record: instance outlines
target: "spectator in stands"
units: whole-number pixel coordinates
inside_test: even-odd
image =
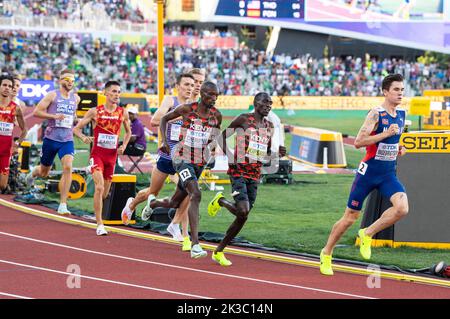
[[[224,95],[253,95],[260,91],[264,91],[274,95],[285,92],[289,95],[322,96],[377,96],[381,86],[381,79],[389,73],[399,73],[404,76],[408,85],[406,92],[407,96],[421,95],[425,89],[441,89],[450,87],[450,67],[431,63],[427,64],[399,59],[379,59],[368,57],[346,57],[314,58],[309,55],[291,55],[285,54],[270,56],[264,52],[241,46],[239,50],[228,48],[202,49],[177,45],[165,47],[166,70],[165,75],[166,94],[173,94],[170,88],[175,87],[176,79],[172,74],[178,74],[193,68],[203,68]],[[91,34],[83,36],[53,33],[29,33],[17,31],[0,31],[0,59],[3,54],[8,62],[4,64],[3,71],[12,73],[17,71],[29,79],[53,79],[55,72],[63,66],[70,65],[75,69],[78,75],[77,83],[78,89],[101,90],[102,83],[109,79],[124,79],[126,84],[125,90],[138,93],[157,94],[157,73],[156,48],[150,44],[135,44],[116,42],[108,42],[102,39],[94,39]],[[182,32],[181,28],[169,28],[168,31]]]
[[[129,142],[124,152],[125,155],[136,156],[141,156],[145,153],[146,149],[146,144],[145,131],[144,126],[138,117],[138,109],[135,107],[129,107],[128,112],[131,124],[131,137]]]
[[[11,16],[17,13],[23,15],[53,17],[57,17],[61,19],[78,19],[82,17],[82,12],[87,12],[98,9],[114,20],[128,20],[137,23],[145,23],[147,22],[139,8],[133,9],[127,0],[81,0],[77,1],[63,0],[48,0],[44,1],[18,0],[10,0],[5,2],[4,6],[0,6],[0,15],[5,16]],[[101,12],[97,12],[96,17],[102,16]],[[86,8],[89,10],[84,10]]]

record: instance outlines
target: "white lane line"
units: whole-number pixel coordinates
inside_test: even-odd
[[[0,296],[1,295],[9,297],[12,297],[20,299],[34,299],[34,298],[23,296],[12,294],[7,293],[3,292],[0,292]]]
[[[139,259],[95,251],[51,242],[36,239],[8,233],[4,232],[0,232],[3,235],[17,238],[40,243],[63,248],[84,252],[99,255],[115,258],[131,261],[178,269],[201,273],[212,275],[225,277],[273,285],[313,291],[318,292],[356,298],[369,299],[377,299],[372,297],[360,295],[351,294],[335,291],[315,288],[297,285],[295,285],[247,277],[220,273],[203,270],[192,268],[169,264]]]
[[[213,298],[203,296],[185,293],[157,288],[148,286],[137,285],[124,282],[105,279],[101,278],[77,274],[69,272],[60,271],[48,268],[41,267],[25,264],[18,263],[6,260],[1,260],[0,258],[0,263],[2,263],[24,267],[44,271],[65,275],[73,277],[78,277],[98,281],[120,285],[130,287],[156,291],[161,292],[189,297],[204,299],[211,299]]]

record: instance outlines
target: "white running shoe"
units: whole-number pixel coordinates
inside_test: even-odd
[[[179,225],[180,224],[176,224],[170,223],[168,227],[167,226],[167,231],[172,235],[173,239],[174,239],[180,242],[183,242],[184,239],[181,233],[181,231]]]
[[[25,180],[28,187],[31,188],[33,186],[35,178],[32,175],[32,170],[31,172],[27,174]]]
[[[191,249],[191,258],[200,258],[205,257],[207,256],[207,252],[203,250],[201,246],[198,244],[194,245],[193,245]]]
[[[156,198],[153,194],[152,194],[148,197],[146,206],[143,209],[141,213],[141,218],[143,221],[147,221],[149,220],[153,210],[150,206],[151,202],[157,199]]]
[[[67,204],[63,203],[60,203],[57,211],[59,213],[57,214],[66,215],[71,214],[67,207]]]
[[[124,208],[123,209],[121,214],[121,218],[124,225],[128,225],[131,220],[132,216],[132,212],[133,213],[129,207],[134,198],[133,197],[129,197]]]
[[[109,234],[108,233],[105,228],[103,224],[102,225],[98,225],[96,231],[97,236],[101,236]]]

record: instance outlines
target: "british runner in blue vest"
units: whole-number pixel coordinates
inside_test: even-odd
[[[404,187],[398,179],[396,173],[397,156],[405,154],[406,149],[398,144],[405,125],[406,111],[398,108],[402,101],[404,90],[403,77],[399,74],[393,74],[385,77],[382,83],[382,91],[385,99],[381,106],[373,108],[367,116],[354,142],[356,148],[366,147],[367,152],[358,169],[352,186],[344,216],[334,224],[327,242],[320,255],[320,272],[325,275],[333,275],[332,264],[332,255],[334,247],[342,236],[354,223],[358,218],[365,199],[372,190],[378,189],[382,196],[390,199],[392,206],[384,212],[379,219],[369,226],[358,231],[360,242],[360,253],[364,259],[371,259],[371,242],[374,235],[391,226],[405,216],[408,212],[408,200]]]
[[[72,91],[74,87],[75,77],[73,70],[66,69],[60,72],[59,80],[60,88],[47,94],[38,104],[34,110],[33,115],[40,118],[48,120],[48,125],[45,131],[41,153],[40,164],[31,172],[27,175],[27,184],[31,186],[35,178],[39,177],[44,178],[48,176],[53,164],[56,155],[58,154],[62,165],[62,175],[60,185],[60,203],[58,209],[58,214],[71,214],[67,208],[67,200],[70,187],[72,180],[71,176],[74,153],[73,130],[77,107],[80,101],[80,97]]]
[[[122,220],[124,224],[127,224],[131,218],[133,212],[139,203],[147,200],[147,205],[144,209],[148,210],[150,201],[154,200],[164,185],[166,179],[169,175],[176,184],[178,179],[174,168],[172,164],[172,154],[166,153],[158,149],[158,158],[156,167],[152,170],[150,187],[140,191],[135,198],[129,198],[122,212]],[[169,96],[165,97],[161,105],[153,116],[151,122],[152,126],[159,126],[161,117],[178,107],[191,101],[192,93],[194,89],[194,77],[188,73],[178,75],[176,87],[177,91],[177,96]],[[177,240],[183,242],[183,251],[189,251],[191,247],[191,243],[189,239],[187,227],[188,228],[187,211],[190,199],[186,198],[182,205],[177,210],[177,215],[182,211],[182,217],[186,220],[183,229],[183,235],[180,230],[179,221],[168,226],[167,231]],[[172,151],[179,142],[180,132],[182,123],[181,119],[177,119],[168,124],[166,135],[168,136],[168,143]],[[173,221],[176,221],[175,216]]]

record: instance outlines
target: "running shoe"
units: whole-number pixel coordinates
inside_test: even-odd
[[[176,224],[170,223],[168,227],[167,226],[167,230],[172,236],[172,238],[180,242],[183,242],[183,237],[180,230],[179,224]]]
[[[182,251],[190,251],[192,247],[192,244],[190,240],[189,236],[187,236],[183,238]]]
[[[218,192],[212,200],[208,205],[208,214],[212,217],[216,216],[216,215],[219,211],[221,208],[220,203],[219,205],[219,200],[224,197],[222,192]]]
[[[198,244],[194,245],[193,244],[191,251],[191,258],[200,258],[205,257],[207,256],[207,252],[203,250],[201,246]]]
[[[146,206],[143,209],[141,213],[141,218],[143,221],[147,221],[149,220],[153,210],[150,206],[151,202],[157,199],[156,198],[153,194],[152,194],[148,197]]]
[[[212,256],[212,260],[218,263],[222,266],[231,266],[232,264],[232,262],[226,258],[223,252],[213,252]]]
[[[371,246],[372,238],[369,236],[365,235],[365,232],[366,228],[362,229],[361,228],[358,232],[358,235],[360,239],[360,253],[363,258],[367,260],[369,260],[371,257]]]
[[[121,218],[122,222],[124,225],[128,225],[131,220],[132,216],[132,212],[133,213],[129,207],[134,198],[133,197],[129,197],[124,208],[123,209],[121,213]]]
[[[58,207],[57,213],[61,215],[66,215],[71,214],[67,207],[67,204],[64,203],[60,203]]]
[[[330,276],[334,274],[332,268],[332,256],[330,255],[325,255],[324,251],[322,250],[321,249],[320,258],[320,270],[321,274]]]
[[[30,189],[33,186],[35,178],[32,175],[32,171],[29,171],[31,172],[27,174],[25,180],[26,184]]]
[[[108,234],[108,233],[105,228],[103,224],[102,225],[98,225],[96,230],[96,234],[99,236],[104,236]]]

